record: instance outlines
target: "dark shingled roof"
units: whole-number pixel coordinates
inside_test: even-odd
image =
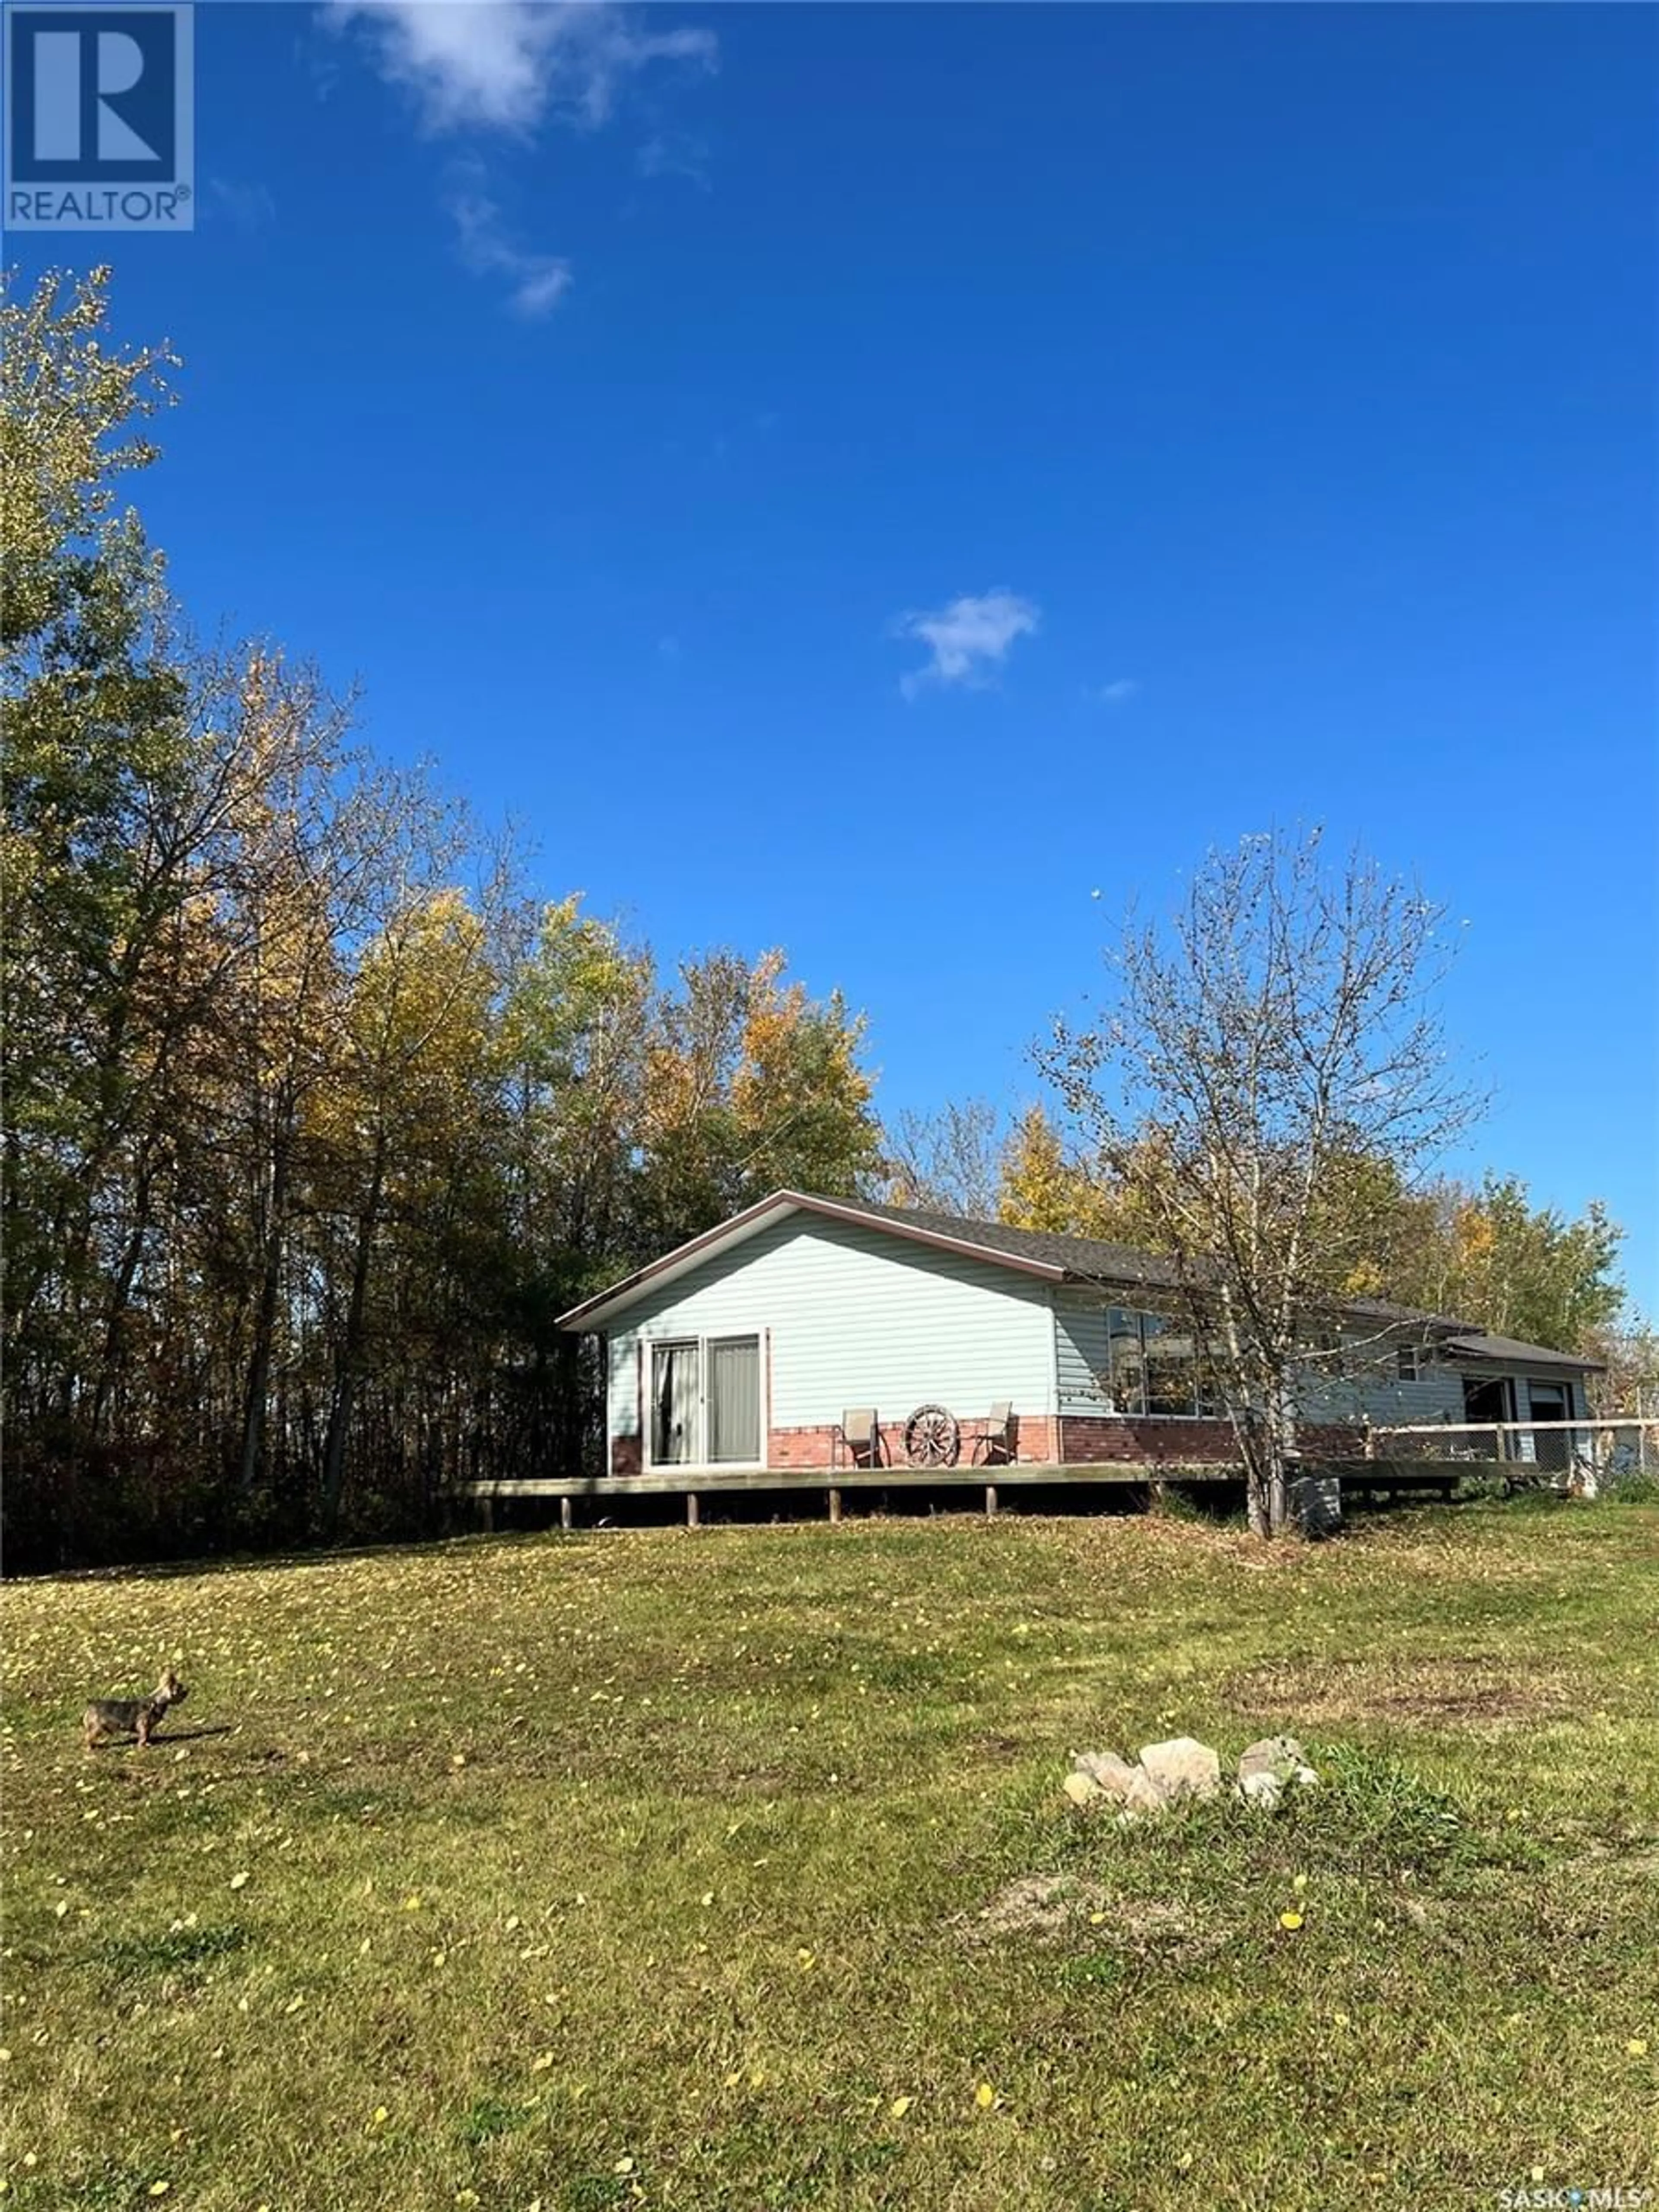
[[[1060,1268],[1079,1281],[1172,1286],[1178,1278],[1170,1261],[1120,1243],[1065,1234],[1024,1230],[992,1222],[859,1200],[832,1201],[862,1213],[889,1218],[895,1222]]]
[[[1605,1363],[1544,1346],[1477,1331],[1469,1331],[1449,1340],[1443,1347],[1453,1358],[1509,1364],[1549,1366],[1581,1372],[1605,1372]]]
[[[853,1209],[969,1242],[1013,1257],[1031,1259],[1064,1269],[1068,1278],[1082,1283],[1171,1288],[1179,1281],[1177,1270],[1169,1260],[1116,1243],[1060,1233],[1025,1231],[1001,1224],[858,1200],[835,1201]],[[1356,1297],[1340,1301],[1346,1311],[1380,1322],[1468,1331],[1472,1325],[1451,1316],[1437,1316],[1389,1301]]]

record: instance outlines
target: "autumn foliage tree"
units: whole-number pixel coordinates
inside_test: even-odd
[[[207,652],[191,645],[124,485],[155,457],[145,424],[168,401],[167,349],[125,350],[111,342],[104,272],[7,297],[3,338],[4,1101],[6,1543],[14,1565],[138,1557],[210,1544],[432,1528],[459,1479],[579,1468],[595,1442],[593,1391],[557,1316],[592,1289],[778,1181],[850,1191],[878,1156],[860,1021],[788,975],[782,953],[700,955],[670,971],[574,899],[538,900],[516,865],[416,775],[392,770],[353,744],[349,705],[266,641]]]
[[[1447,1061],[1432,997],[1440,966],[1440,909],[1358,856],[1332,867],[1316,833],[1297,841],[1271,834],[1209,856],[1166,927],[1129,921],[1112,956],[1113,1000],[1101,1020],[1085,1029],[1060,1025],[1041,1059],[1110,1188],[1132,1193],[1175,1267],[1182,1307],[1212,1387],[1231,1422],[1245,1470],[1252,1528],[1275,1535],[1289,1523],[1297,1374],[1326,1346],[1343,1317],[1355,1271],[1373,1248],[1376,1224],[1366,1196],[1372,1170],[1385,1163],[1407,1187],[1467,1122],[1472,1104]]]

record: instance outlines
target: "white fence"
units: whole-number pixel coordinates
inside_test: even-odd
[[[1404,1458],[1491,1466],[1496,1463],[1521,1480],[1556,1486],[1582,1496],[1608,1494],[1632,1480],[1659,1479],[1659,1419],[1610,1419],[1570,1421],[1468,1424],[1436,1423],[1370,1427],[1366,1432],[1366,1458]]]

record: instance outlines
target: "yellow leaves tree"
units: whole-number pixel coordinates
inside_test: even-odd
[[[872,1108],[872,1082],[860,1060],[864,1020],[850,1013],[839,993],[815,1000],[799,981],[788,981],[785,955],[772,950],[752,963],[724,950],[682,964],[678,988],[658,1000],[646,1061],[644,1212],[655,1243],[679,1241],[780,1186],[848,1194],[880,1166],[880,1132]]]
[[[423,1250],[454,1221],[468,1184],[489,1170],[481,1156],[495,1112],[501,1064],[500,1036],[494,1017],[499,980],[486,922],[459,890],[418,891],[395,911],[366,948],[352,981],[345,1016],[345,1047],[335,1078],[316,1093],[310,1112],[319,1161],[316,1200],[342,1226],[346,1259],[334,1274],[342,1310],[334,1316],[335,1371],[323,1452],[322,1500],[325,1525],[337,1522],[344,1492],[349,1434],[357,1390],[374,1344],[369,1295],[388,1224],[406,1246]]]

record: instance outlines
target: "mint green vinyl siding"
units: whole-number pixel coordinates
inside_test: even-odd
[[[1009,1399],[1018,1412],[1043,1415],[1053,1410],[1054,1343],[1048,1284],[1004,1267],[851,1224],[791,1215],[641,1298],[609,1331],[608,1428],[611,1436],[639,1433],[641,1345],[664,1339],[762,1335],[762,1426],[766,1425],[766,1394],[772,1427],[810,1427],[837,1423],[848,1407],[874,1406],[884,1421],[901,1421],[921,1403],[939,1402],[964,1420],[982,1419],[998,1400]]]
[[[1079,1293],[1058,1287],[1054,1295],[1059,1411],[1076,1414],[1100,1413],[1107,1408],[1106,1379],[1109,1370],[1107,1304],[1098,1294]]]

